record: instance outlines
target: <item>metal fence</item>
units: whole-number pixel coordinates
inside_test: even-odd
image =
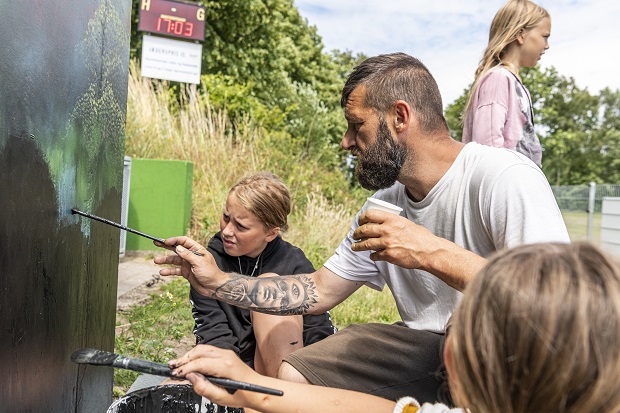
[[[587,214],[587,219],[584,224],[587,232],[586,239],[594,241],[599,241],[593,239],[594,225],[594,216],[601,213],[602,201],[604,197],[620,197],[620,184],[596,184],[592,182],[588,185],[564,186],[552,186],[552,190],[560,209],[564,212],[579,212]]]
[[[602,197],[620,197],[620,184],[596,184],[592,182],[588,185],[566,186],[552,186],[553,193],[559,206],[562,211],[568,211],[594,213],[601,213]]]

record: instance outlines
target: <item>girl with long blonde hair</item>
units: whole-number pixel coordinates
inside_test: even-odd
[[[534,129],[533,109],[530,94],[522,82],[520,75],[520,68],[535,66],[549,47],[548,41],[551,31],[550,15],[545,9],[529,0],[510,0],[496,13],[490,28],[489,41],[475,74],[475,79],[468,94],[464,114],[463,142],[475,142],[491,146],[508,148],[524,154],[541,167],[542,147]]]

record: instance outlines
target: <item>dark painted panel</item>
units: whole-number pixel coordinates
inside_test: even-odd
[[[75,365],[70,360],[71,353],[77,348],[92,347],[113,350],[119,242],[118,229],[94,224],[69,213],[73,207],[118,221],[120,216],[131,2],[127,0],[41,0],[34,2],[0,2],[0,102],[0,303],[0,412],[105,412],[111,402],[112,370]]]

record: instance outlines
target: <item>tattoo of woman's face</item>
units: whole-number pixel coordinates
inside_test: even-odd
[[[233,278],[215,291],[215,297],[233,305],[266,313],[279,314],[304,314],[316,301],[315,285],[312,279],[306,275],[299,274],[290,276],[263,278],[253,278],[240,276]]]

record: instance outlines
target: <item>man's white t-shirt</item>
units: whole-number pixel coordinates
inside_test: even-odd
[[[547,180],[541,169],[526,157],[511,150],[469,143],[462,150],[451,167],[421,202],[415,202],[408,197],[404,186],[398,182],[391,187],[378,192],[373,196],[404,208],[401,215],[431,231],[435,235],[446,239],[483,257],[487,257],[495,251],[520,245],[542,242],[570,242],[564,221]],[[410,270],[382,261],[374,262],[369,258],[370,252],[352,252],[352,232],[358,227],[357,223],[361,210],[354,219],[349,233],[329,260],[325,263],[325,267],[343,278],[354,281],[364,281],[367,285],[380,290],[387,284],[393,294],[402,320],[411,328],[441,332],[445,331],[445,326],[461,297],[461,293],[446,284],[434,275],[421,270]]]

